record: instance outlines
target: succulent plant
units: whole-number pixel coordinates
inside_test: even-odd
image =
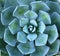
[[[59,41],[60,29],[60,5],[58,1],[59,0],[0,0],[0,48],[1,52],[5,53],[6,54],[2,56],[52,56],[56,55],[59,51],[59,47],[60,43],[59,45],[60,39]]]

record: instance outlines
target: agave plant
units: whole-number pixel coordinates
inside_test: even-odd
[[[60,30],[60,5],[58,1],[56,0],[0,0],[0,48],[1,52],[6,53],[3,56],[6,56],[8,54],[7,56],[54,56],[55,55],[59,52],[59,41],[60,43],[58,36],[59,38]]]

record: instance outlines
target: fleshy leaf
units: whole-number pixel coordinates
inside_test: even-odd
[[[40,23],[39,21],[39,26],[38,29],[39,27],[39,32],[42,33],[43,33],[46,28],[45,24],[41,21]]]
[[[9,55],[10,56],[18,56],[16,55],[20,56],[23,56],[20,52],[16,47],[14,47],[7,45],[6,48]]]
[[[52,24],[55,24],[60,32],[60,16],[57,12],[53,12],[51,16]]]
[[[12,6],[16,7],[18,4],[17,0],[5,0],[5,3],[4,8],[6,8]]]
[[[26,43],[27,41],[26,34],[23,32],[21,31],[17,33],[17,40],[22,43]]]
[[[36,19],[38,15],[33,11],[29,10],[24,14],[24,16],[29,18],[30,19]]]
[[[28,28],[28,26],[26,24],[23,28],[23,32],[27,33],[28,34],[29,33]]]
[[[60,7],[59,3],[50,1],[47,1],[47,4],[50,8],[50,14],[52,12],[56,12],[60,13]]]
[[[45,46],[39,46],[41,47],[36,47],[36,51],[29,56],[45,56],[48,52],[49,51],[49,47]]]
[[[31,4],[32,10],[38,12],[40,10],[47,11],[51,9],[47,6],[47,4],[41,1],[34,1],[36,2],[31,2]]]
[[[29,23],[29,19],[27,18],[20,18],[19,22],[20,26],[21,27],[22,27]]]
[[[22,5],[20,6],[16,6],[16,7],[13,13],[13,16],[17,17],[19,19],[24,16],[24,13],[30,8],[26,5]]]
[[[21,5],[28,5],[35,0],[17,0],[18,4]]]
[[[48,53],[48,55],[52,55],[52,56],[57,54],[59,51],[59,40],[56,40],[51,46],[50,44],[50,49]]]
[[[28,40],[33,41],[37,38],[37,34],[35,33],[31,34],[28,34],[27,37]]]
[[[11,33],[13,34],[17,33],[20,29],[19,25],[19,21],[15,18],[15,19],[11,21],[13,22],[10,22],[8,27]]]
[[[48,39],[48,35],[46,34],[39,34],[38,38],[35,40],[35,45],[37,46],[41,46],[46,45]]]
[[[11,34],[8,28],[6,30],[5,28],[4,37],[4,41],[8,44],[12,46],[15,46],[17,41],[15,36]]]
[[[28,42],[24,44],[20,43],[17,47],[22,54],[25,55],[35,52],[35,50],[34,43],[32,42]]]
[[[42,1],[45,2],[50,0],[35,0],[38,1]]]
[[[1,14],[1,21],[3,25],[7,25],[11,22],[13,18],[12,14],[14,9],[14,7],[9,7],[5,9],[4,9]]]
[[[31,24],[37,27],[38,26],[36,20],[30,20],[30,24]]]
[[[39,17],[38,21],[42,21],[46,24],[51,24],[51,19],[48,13],[40,10],[39,13]]]
[[[6,48],[5,49],[6,44],[3,39],[0,39],[0,48],[1,52],[7,53]]]
[[[56,25],[51,25],[53,26],[47,26],[45,32],[47,35],[48,33],[48,41],[50,44],[54,43],[56,39],[57,39],[59,34],[58,33]]]

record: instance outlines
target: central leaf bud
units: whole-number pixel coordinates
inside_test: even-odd
[[[31,33],[35,32],[36,31],[36,27],[32,25],[29,25],[28,27],[28,31]]]

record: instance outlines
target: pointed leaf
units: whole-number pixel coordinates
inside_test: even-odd
[[[29,19],[27,18],[20,18],[19,22],[20,26],[21,27],[22,27],[29,23]]]
[[[28,42],[24,44],[20,43],[17,47],[22,54],[25,55],[32,53],[35,51],[34,43],[32,42]]]
[[[8,27],[11,33],[13,34],[17,33],[20,29],[18,20],[15,18],[16,19],[12,20],[12,23],[11,21]]]
[[[38,38],[35,40],[35,45],[37,46],[41,46],[46,45],[48,39],[48,35],[46,34],[39,34]]]
[[[7,45],[6,48],[9,55],[10,56],[18,56],[16,55],[20,56],[23,56],[20,52],[16,47],[14,47]]]
[[[56,55],[59,51],[59,40],[56,40],[50,47],[50,49],[48,53],[48,55],[53,55],[51,56]]]
[[[33,1],[35,2],[31,2],[31,4],[32,10],[38,12],[40,10],[47,11],[51,9],[47,6],[47,4],[41,1]]]
[[[23,32],[27,33],[28,34],[29,33],[28,28],[28,26],[26,24],[23,28]]]
[[[24,15],[24,16],[29,18],[30,19],[36,19],[38,15],[33,11],[28,10]]]
[[[21,5],[28,5],[35,0],[17,0],[18,4]]]
[[[16,6],[16,7],[13,13],[13,16],[17,17],[19,19],[24,16],[24,13],[30,8],[26,5],[22,5],[20,6]]]
[[[51,44],[55,42],[55,41],[58,37],[58,33],[57,29],[55,25],[51,25],[53,26],[47,26],[45,32],[47,35],[48,33],[48,42]]]
[[[20,32],[17,33],[17,40],[22,43],[26,43],[27,41],[26,34],[25,33],[20,31]]]
[[[18,5],[18,4],[17,0],[5,0],[5,3],[4,8],[11,7],[9,6],[14,6],[14,7]]]
[[[46,28],[45,24],[41,21],[40,23],[39,21],[39,32],[42,33],[44,32]]]
[[[38,26],[36,20],[30,20],[30,24],[31,24],[37,27]]]
[[[60,16],[57,12],[53,12],[51,16],[52,24],[55,24],[60,32]]]
[[[60,7],[59,3],[50,1],[47,1],[47,4],[50,8],[50,14],[52,12],[56,12],[60,13]]]
[[[39,46],[41,47],[36,47],[36,51],[29,56],[45,56],[49,50],[49,47],[45,46]]]
[[[48,13],[40,10],[39,13],[39,17],[38,21],[42,21],[46,24],[51,24],[51,19]]]
[[[9,7],[5,9],[4,9],[1,14],[1,21],[3,25],[7,25],[11,22],[13,18],[12,14],[14,9],[14,7]]]
[[[37,34],[35,33],[31,34],[28,34],[27,37],[28,40],[33,41],[37,38]]]
[[[5,29],[4,36],[4,41],[8,44],[12,46],[15,46],[17,41],[15,36],[10,33],[9,29]]]

